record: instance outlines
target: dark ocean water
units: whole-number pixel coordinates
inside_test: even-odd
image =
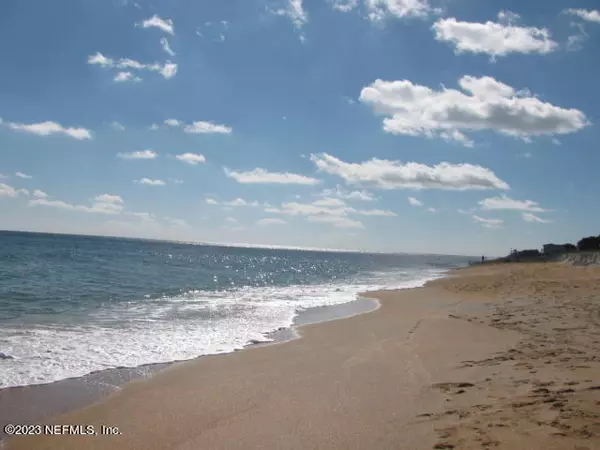
[[[466,265],[468,257],[420,255],[348,253],[229,247],[128,239],[8,232],[0,232],[0,387],[45,383],[105,369],[179,360],[240,349],[252,341],[266,340],[267,334],[279,328],[290,326],[298,312],[311,307],[337,305],[355,300],[360,291],[418,286],[454,267]]]

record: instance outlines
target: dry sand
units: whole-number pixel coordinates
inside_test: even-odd
[[[146,381],[134,381],[105,401],[55,419],[52,423],[118,426],[121,436],[52,436],[33,438],[16,437],[9,441],[9,449],[195,449],[488,449],[600,449],[600,270],[555,264],[505,264],[458,270],[450,277],[419,289],[369,294],[382,301],[379,310],[346,319],[300,327],[302,338],[281,344],[258,347],[227,355],[201,358],[168,368]]]

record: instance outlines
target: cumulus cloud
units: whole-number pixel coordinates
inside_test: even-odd
[[[64,134],[74,139],[81,140],[92,139],[92,133],[89,129],[82,128],[64,127],[58,123],[50,121],[31,124],[25,124],[10,122],[5,123],[9,128],[15,131],[33,134],[40,136],[47,136],[55,134]]]
[[[345,206],[324,206],[313,203],[284,202],[280,208],[269,207],[265,208],[265,212],[295,216],[301,215],[312,216],[325,215],[341,217],[357,211],[355,209]]]
[[[212,198],[206,198],[205,200],[206,204],[213,205],[218,205],[219,203],[218,201]]]
[[[180,154],[175,156],[177,160],[184,162],[191,165],[195,165],[206,162],[206,158],[201,154],[190,153],[188,152],[189,153]]]
[[[525,221],[530,222],[545,223],[549,223],[552,221],[544,219],[543,219],[537,216],[532,213],[522,213],[522,216]]]
[[[260,206],[260,202],[256,201],[249,202],[241,198],[237,198],[231,201],[227,201],[222,203],[224,206],[233,207],[242,207],[247,206],[252,207],[256,207]]]
[[[306,219],[307,221],[315,223],[324,223],[329,224],[337,228],[356,228],[361,229],[365,226],[359,221],[353,220],[346,217],[332,216],[308,216]]]
[[[0,183],[0,197],[15,197],[17,196],[19,192],[17,190],[10,186],[6,184],[2,183]]]
[[[166,79],[169,79],[176,75],[178,70],[178,65],[169,61],[167,61],[163,67],[159,70],[160,74]]]
[[[423,203],[417,199],[413,197],[408,197],[408,201],[410,205],[415,206],[423,206]]]
[[[88,64],[93,65],[98,65],[102,67],[114,67],[114,60],[110,58],[105,57],[102,53],[98,52],[97,52],[93,55],[88,56],[88,61],[87,59]]]
[[[140,82],[143,80],[139,77],[134,75],[134,74],[130,72],[121,71],[116,74],[114,78],[115,83],[116,82]]]
[[[146,150],[138,151],[121,153],[117,153],[117,157],[124,159],[129,159],[133,160],[140,159],[154,159],[159,155],[151,149],[144,149]]]
[[[361,215],[370,216],[392,217],[396,217],[398,215],[394,213],[394,212],[386,210],[374,209],[372,210],[357,210],[356,213]]]
[[[97,196],[94,200],[97,202],[107,203],[118,204],[123,204],[124,202],[122,198],[120,196],[116,195],[104,194],[102,194]]]
[[[171,35],[174,35],[174,25],[172,19],[163,19],[158,16],[159,15],[155,15],[150,18],[145,20],[139,24],[136,25],[143,28],[157,28]]]
[[[181,126],[183,123],[180,121],[176,119],[170,118],[172,119],[166,119],[164,122],[165,125],[169,127],[173,127],[175,128]]]
[[[171,49],[169,42],[167,38],[161,38],[160,41],[160,43],[164,51],[171,56],[175,56],[175,52]]]
[[[32,179],[33,177],[29,175],[25,174],[21,172],[16,172],[15,175],[16,177],[24,179]]]
[[[546,210],[540,207],[537,202],[530,200],[515,200],[505,195],[488,198],[478,202],[483,210],[515,210],[537,212],[545,212]]]
[[[348,163],[328,154],[313,155],[310,157],[319,170],[343,178],[347,183],[365,185],[370,187],[388,190],[393,189],[435,189],[454,190],[509,189],[508,184],[500,179],[490,170],[477,165],[465,164],[454,164],[443,162],[433,166],[429,166],[415,162],[405,163],[374,158],[362,163]]]
[[[432,27],[435,33],[435,38],[439,41],[444,41],[453,45],[457,53],[467,52],[488,54],[493,57],[505,56],[511,53],[520,53],[527,54],[532,53],[547,54],[557,49],[558,44],[550,38],[550,32],[544,28],[526,27],[514,25],[512,21],[516,20],[519,16],[502,11],[498,16],[501,21],[508,21],[508,23],[498,23],[490,21],[483,23],[465,22],[452,18],[439,19]]]
[[[376,21],[391,17],[399,18],[410,17],[425,17],[432,13],[439,11],[432,9],[427,0],[365,0],[365,4],[368,14],[369,19]]]
[[[149,64],[144,63],[128,58],[122,58],[116,61],[103,55],[99,52],[97,52],[93,55],[88,56],[87,64],[94,65],[98,65],[104,68],[112,68],[123,69],[115,77],[115,81],[119,82],[132,81],[142,81],[139,77],[133,75],[129,70],[143,70],[160,73],[165,79],[169,79],[176,75],[178,68],[177,64],[167,61],[162,65],[157,63]]]
[[[270,172],[262,168],[257,168],[250,171],[242,172],[232,171],[224,167],[225,174],[239,183],[244,184],[286,184],[309,185],[315,185],[320,183],[320,180],[302,175],[286,172]]]
[[[48,196],[48,194],[47,194],[43,191],[37,189],[35,190],[34,190],[32,195],[37,198],[47,198]]]
[[[487,228],[493,229],[502,227],[504,223],[504,221],[500,219],[497,219],[483,218],[476,215],[471,216],[475,222],[478,223]]]
[[[281,16],[285,16],[289,18],[297,28],[303,27],[308,21],[308,16],[304,9],[303,4],[303,0],[287,0],[287,7],[283,8],[273,11],[274,14]]]
[[[364,190],[360,190],[350,191],[345,190],[339,186],[334,189],[325,189],[318,195],[325,197],[337,197],[346,200],[353,201],[351,200],[366,201],[375,201],[376,199],[374,195],[369,192]]]
[[[277,225],[283,225],[288,223],[285,220],[276,218],[264,218],[257,221],[256,224],[260,226]]]
[[[359,6],[360,0],[333,0],[332,5],[333,9],[334,9],[341,12],[349,12]]]
[[[424,86],[416,85],[407,80],[389,81],[378,80],[361,90],[360,100],[364,103],[370,105],[375,112],[387,116],[383,121],[383,130],[389,133],[400,135],[452,138],[452,133],[456,131],[476,131],[489,130],[506,135],[527,139],[535,136],[568,134],[576,132],[590,124],[584,113],[576,109],[566,109],[540,100],[526,90],[517,91],[512,87],[489,77],[463,76],[458,83],[462,90],[442,88],[439,92]],[[462,132],[458,140],[463,140]]]
[[[143,178],[139,180],[134,180],[135,183],[146,185],[155,186],[165,186],[166,184],[163,180],[157,179]]]
[[[342,199],[336,198],[327,197],[320,200],[314,201],[313,204],[319,206],[325,206],[329,207],[334,206],[345,206],[346,204]]]
[[[37,198],[29,201],[29,206],[40,206],[56,208],[73,211],[111,215],[121,214],[124,208],[122,197],[106,194],[104,194],[97,196],[91,206],[73,204],[60,200],[49,200],[47,195],[40,191],[35,191],[34,194]]]
[[[196,134],[210,134],[214,133],[221,134],[229,134],[232,132],[232,128],[225,125],[215,124],[211,122],[200,121],[196,121],[191,124],[184,127],[184,131],[187,133]]]
[[[567,14],[575,15],[584,20],[590,22],[600,23],[600,11],[596,10],[579,9],[571,8],[564,11]]]

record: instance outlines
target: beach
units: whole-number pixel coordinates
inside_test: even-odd
[[[100,402],[51,419],[52,424],[93,426],[97,432],[108,426],[115,435],[16,436],[8,441],[8,449],[452,449],[496,448],[501,449],[600,449],[600,268],[550,264],[492,264],[453,271],[449,277],[429,283],[423,288],[367,293],[380,302],[376,310],[346,318],[297,327],[298,338],[278,344],[257,346],[225,355],[207,356],[173,365],[145,380],[135,380]]]

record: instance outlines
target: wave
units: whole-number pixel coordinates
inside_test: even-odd
[[[64,314],[59,322],[46,323],[42,321],[28,326],[3,327],[0,331],[1,364],[0,387],[48,383],[62,379],[81,376],[107,368],[128,367],[190,359],[203,355],[226,353],[241,349],[250,343],[268,341],[270,332],[291,327],[298,313],[309,308],[337,305],[353,301],[359,293],[372,290],[409,288],[421,286],[429,280],[443,276],[445,270],[429,269],[371,272],[354,279],[315,285],[246,287],[217,291],[194,290],[175,296],[148,298],[142,294],[136,301],[110,304],[85,313],[85,316]]]

